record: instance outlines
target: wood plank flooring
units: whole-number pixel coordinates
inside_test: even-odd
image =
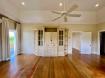
[[[33,70],[35,67],[35,66],[40,58],[41,57],[37,57],[33,55],[19,55],[15,58],[11,59],[11,61],[5,62],[1,62],[0,65],[0,78],[27,78],[28,76],[28,78],[32,75],[33,71]]]
[[[38,65],[37,69],[34,71],[32,78],[83,78],[83,77],[75,68],[69,61],[67,57],[42,57],[39,62]]]
[[[75,53],[74,54],[63,57],[38,57],[34,55],[20,55],[8,62],[1,62],[0,65],[0,78],[105,78],[105,57],[101,57],[96,55],[82,55]]]

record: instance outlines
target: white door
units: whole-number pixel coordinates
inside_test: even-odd
[[[91,32],[82,32],[81,35],[81,54],[91,54]]]
[[[57,56],[57,32],[45,32],[45,56]]]

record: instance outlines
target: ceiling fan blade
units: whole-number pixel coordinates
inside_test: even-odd
[[[58,14],[63,14],[61,12],[55,11],[50,11],[53,13]]]
[[[67,14],[67,16],[72,17],[80,17],[82,15],[80,14]]]
[[[60,16],[56,18],[51,21],[55,21],[61,18],[63,16]]]
[[[73,11],[77,8],[79,7],[75,4],[76,5],[74,5],[70,8],[68,8],[70,9],[66,12],[69,13]]]

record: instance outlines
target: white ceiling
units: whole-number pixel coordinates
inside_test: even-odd
[[[90,11],[94,11],[99,9],[105,6],[105,0],[10,0],[12,3],[22,10],[63,10],[63,7],[59,7],[59,3],[62,2],[66,1],[66,8],[68,8],[74,4],[76,4],[80,7],[76,10]],[[100,4],[100,7],[96,8],[95,5],[97,2]],[[24,6],[21,5],[21,1],[22,3],[24,1],[26,5]]]

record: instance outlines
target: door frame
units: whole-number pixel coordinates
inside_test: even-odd
[[[58,46],[57,48],[58,44],[58,40],[57,42],[58,37],[56,36],[57,37],[56,42],[56,55],[52,56],[53,55],[49,55],[52,57],[58,56]],[[46,33],[50,33],[49,34],[54,32],[45,32],[45,36],[44,34],[45,38],[45,46],[44,44],[45,47],[44,52],[45,52],[47,51],[48,53],[48,49],[46,49],[47,45],[46,47],[46,35],[47,37]],[[47,56],[46,53],[44,53],[44,56]],[[57,32],[55,32],[56,34],[57,36]]]
[[[83,33],[83,31],[72,31],[71,33],[71,42],[72,40],[71,44],[73,49],[73,43],[72,38],[73,40],[73,35],[72,35],[74,32],[77,33]],[[79,50],[81,51],[81,47]]]
[[[99,31],[98,32],[98,50],[97,55],[100,55],[100,36],[101,34],[99,33],[104,32],[105,32],[105,30],[101,30]]]
[[[83,33],[83,32],[91,32],[91,36],[92,36],[92,32],[91,31],[71,31],[71,41],[72,41],[71,43],[72,47],[73,47],[72,43],[73,41],[72,40],[73,39],[73,36],[72,35],[74,32],[77,32],[77,33]],[[91,46],[91,54],[92,54],[92,46]],[[92,44],[92,40],[91,40],[91,44]],[[80,52],[81,52],[81,48],[80,48]],[[91,38],[93,38],[91,37]]]
[[[15,55],[13,56],[17,56],[18,55],[17,52],[17,41],[15,41],[14,52]],[[15,29],[9,29],[9,32],[14,32],[15,34],[15,38],[16,36],[15,40],[17,40],[17,38],[16,34],[17,36],[16,31]]]

